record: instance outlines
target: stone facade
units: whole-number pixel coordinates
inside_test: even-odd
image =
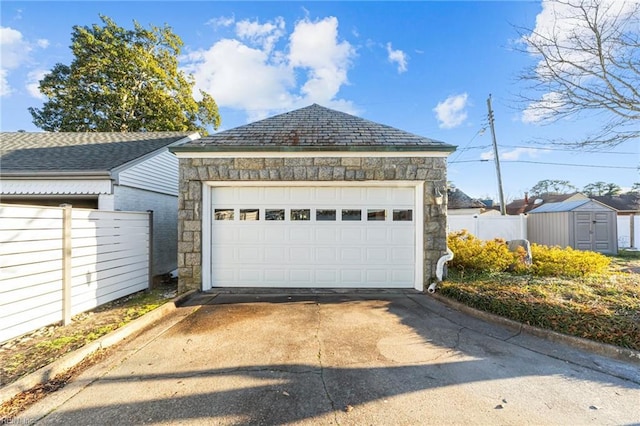
[[[180,158],[180,186],[178,221],[178,255],[179,291],[183,292],[192,289],[198,290],[202,288],[202,261],[201,252],[202,230],[202,182],[207,181],[381,181],[401,180],[425,182],[424,207],[424,255],[425,261],[424,276],[425,288],[435,275],[436,262],[446,251],[446,204],[437,205],[434,201],[434,188],[439,187],[443,193],[446,185],[446,157],[364,157],[311,157],[287,158]]]

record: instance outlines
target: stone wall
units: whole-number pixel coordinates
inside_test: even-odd
[[[202,181],[367,181],[416,180],[425,182],[424,211],[425,288],[435,275],[436,262],[446,251],[446,204],[438,205],[434,203],[434,186],[439,187],[444,195],[446,182],[446,158],[408,158],[400,157],[378,158],[365,157],[357,158],[242,158],[230,159],[222,158],[180,159],[180,187],[178,221],[178,252],[179,292],[202,288],[201,254],[202,228]]]

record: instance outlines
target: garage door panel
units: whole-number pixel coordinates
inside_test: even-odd
[[[212,188],[212,213],[217,209],[233,209],[234,214],[232,220],[211,220],[211,275],[213,287],[290,287],[413,288],[415,284],[415,220],[393,220],[393,209],[415,211],[415,188],[379,187],[262,187]],[[367,220],[368,210],[385,210],[384,220]],[[316,210],[335,211],[335,220],[317,220],[328,215],[316,214]],[[304,210],[303,215],[291,215],[292,210]],[[258,214],[241,214],[253,209],[259,209]],[[292,218],[306,218],[310,220],[292,220]],[[345,213],[343,221],[342,210],[352,210]],[[228,215],[219,218],[229,219]]]

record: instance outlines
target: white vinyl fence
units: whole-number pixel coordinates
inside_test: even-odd
[[[470,233],[479,239],[487,241],[499,238],[506,240],[527,239],[527,216],[522,214],[517,216],[511,215],[449,215],[447,218],[448,228],[448,232],[459,231],[465,229]]]
[[[69,323],[71,316],[91,309],[110,301],[147,288],[149,284],[150,234],[150,212],[121,212],[49,207],[20,206],[0,204],[0,343],[47,325],[61,321]]]
[[[640,215],[617,215],[617,222],[618,246],[620,248],[634,248],[636,249],[640,248]]]

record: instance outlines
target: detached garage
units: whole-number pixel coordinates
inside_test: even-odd
[[[610,254],[617,254],[617,210],[592,199],[580,200],[545,204],[529,212],[527,223],[529,238],[531,242],[551,246],[569,247],[580,250],[587,250]]]
[[[323,288],[412,288],[422,291],[435,274],[436,261],[446,252],[446,204],[442,194],[446,193],[446,157],[456,148],[446,144],[316,105],[304,108],[212,135],[171,149],[180,162],[179,235],[178,259],[180,290],[207,290],[218,287]]]

